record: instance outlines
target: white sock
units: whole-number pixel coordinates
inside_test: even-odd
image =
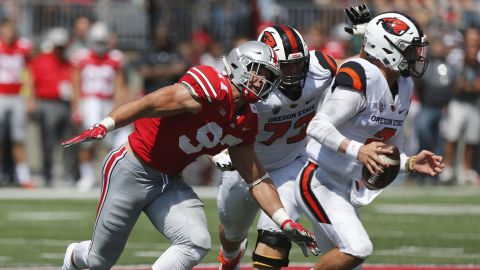
[[[87,257],[89,248],[91,241],[83,241],[78,244],[75,248],[73,255],[74,261],[75,266],[80,269],[84,269],[88,268]]]
[[[29,183],[31,181],[30,176],[30,171],[28,166],[26,162],[21,162],[17,164],[16,163],[15,169],[16,175],[19,182],[21,184]]]
[[[80,179],[88,177],[94,177],[94,166],[92,162],[82,162],[79,167],[80,175]]]

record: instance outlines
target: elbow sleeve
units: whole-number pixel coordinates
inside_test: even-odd
[[[341,143],[345,138],[336,128],[329,120],[328,116],[320,113],[319,112],[312,120],[307,129],[307,134],[312,138],[316,140],[323,145],[337,152]]]

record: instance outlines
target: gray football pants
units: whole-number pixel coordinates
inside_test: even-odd
[[[114,265],[122,253],[129,235],[140,214],[144,211],[152,223],[173,245],[189,246],[209,250],[211,246],[203,204],[190,186],[185,183],[181,177],[174,177],[168,176],[143,164],[123,147],[109,153],[104,163],[101,196],[98,207],[92,242],[87,258],[89,269],[108,269]]]

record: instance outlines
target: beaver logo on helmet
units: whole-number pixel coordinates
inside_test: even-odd
[[[277,45],[276,41],[271,32],[267,31],[266,30],[262,36],[260,41],[268,45],[272,48],[275,48]]]
[[[381,23],[383,28],[389,33],[397,36],[401,36],[402,35],[410,28],[406,23],[399,19],[395,18],[391,17],[393,18],[384,18],[380,19],[376,24]]]

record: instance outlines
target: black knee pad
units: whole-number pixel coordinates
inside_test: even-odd
[[[263,243],[273,247],[277,247],[286,250],[287,256],[286,258],[273,258],[260,255],[253,252],[252,257],[253,264],[266,267],[285,267],[289,265],[289,260],[288,255],[292,245],[290,240],[283,234],[278,232],[273,232],[265,230],[258,230],[258,235],[257,239],[256,246],[260,243]]]

